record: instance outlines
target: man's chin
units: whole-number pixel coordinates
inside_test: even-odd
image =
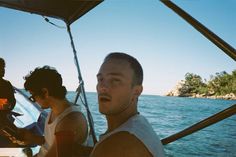
[[[103,109],[105,108],[99,108],[99,112],[104,115],[107,115],[109,111],[105,110]]]
[[[105,114],[106,113],[103,109],[99,108],[99,112],[102,114]]]

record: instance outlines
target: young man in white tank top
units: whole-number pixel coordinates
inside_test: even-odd
[[[102,136],[99,142],[95,146],[90,156],[93,157],[163,157],[164,155],[163,147],[158,136],[156,134],[147,120],[143,116],[139,114],[137,108],[138,98],[142,92],[143,88],[142,84],[143,78],[143,71],[141,66],[139,62],[133,57],[124,53],[110,53],[105,59],[97,75],[97,88],[99,107],[99,111],[106,116],[108,128],[106,132]]]
[[[44,136],[38,136],[32,133],[25,129],[19,129],[19,133],[22,135],[23,139],[26,144],[35,144],[42,145],[38,154],[37,153],[37,157],[71,157],[73,154],[73,146],[84,143],[87,137],[87,133],[88,131],[86,119],[82,113],[80,112],[78,107],[72,105],[66,98],[66,94],[67,90],[62,84],[62,79],[60,74],[53,68],[48,66],[45,66],[41,68],[37,68],[33,71],[28,74],[25,78],[25,82],[24,86],[26,90],[30,92],[31,95],[30,100],[39,104],[42,109],[46,109],[50,108],[51,110],[49,113],[45,122]]]

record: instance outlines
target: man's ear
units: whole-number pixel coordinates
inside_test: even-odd
[[[143,86],[141,85],[136,85],[134,90],[134,94],[137,96],[140,96],[143,90]]]
[[[46,98],[49,96],[49,92],[47,88],[42,88],[41,91],[42,91],[42,95],[45,99]]]

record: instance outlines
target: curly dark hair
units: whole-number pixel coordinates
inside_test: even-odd
[[[50,96],[61,99],[64,99],[67,91],[65,87],[62,84],[62,78],[55,68],[48,66],[44,66],[41,68],[42,67],[38,67],[33,71],[32,71],[26,76],[23,78],[26,80],[24,84],[24,88],[28,91],[33,91],[31,92],[35,93],[39,95],[42,95],[42,89],[45,88],[48,90]]]

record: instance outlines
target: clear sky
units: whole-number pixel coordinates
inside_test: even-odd
[[[96,75],[104,57],[110,52],[116,51],[129,53],[137,58],[142,64],[144,71],[144,94],[152,94],[163,95],[168,91],[174,87],[176,83],[182,79],[187,72],[198,74],[203,78],[209,79],[210,75],[218,72],[225,71],[231,73],[236,67],[235,61],[229,57],[186,22],[158,0],[106,0],[94,9],[72,24],[72,31],[78,53],[83,78],[85,82],[85,87],[86,91],[95,91],[96,81]],[[77,73],[74,64],[72,51],[68,35],[66,29],[60,29],[49,24],[40,16],[19,11],[12,10],[0,7],[0,57],[4,58],[7,64],[5,78],[12,82],[16,87],[23,88],[24,81],[23,77],[36,67],[46,65],[54,66],[62,75],[64,83],[68,90],[75,90],[78,84]],[[174,0],[174,2],[200,21],[202,23],[235,48],[236,46],[236,0]],[[61,21],[50,18],[51,21],[59,25],[65,25]]]

